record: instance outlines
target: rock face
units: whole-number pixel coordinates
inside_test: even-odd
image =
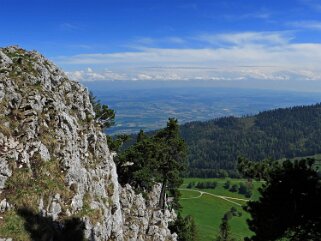
[[[135,195],[135,193],[129,185],[126,185],[121,192],[121,205],[124,219],[124,233],[126,233],[127,240],[176,240],[176,234],[171,234],[168,228],[168,223],[176,218],[176,215],[174,211],[170,212],[171,211],[167,210],[163,213],[160,209],[156,208],[149,208],[152,207],[157,207],[159,199],[159,194],[161,190],[161,185],[155,185],[152,191],[148,195],[147,201],[141,195],[143,194]]]
[[[35,51],[29,52],[15,46],[0,49],[0,239],[16,239],[2,231],[1,226],[5,226],[6,218],[10,214],[19,206],[29,207],[45,216],[49,217],[58,222],[68,217],[79,217],[85,224],[85,237],[90,240],[176,240],[176,234],[171,234],[167,224],[175,218],[175,213],[171,213],[166,209],[164,213],[156,208],[160,187],[156,185],[153,191],[144,199],[141,194],[137,195],[128,184],[124,188],[118,184],[116,167],[113,158],[116,153],[111,153],[108,148],[106,138],[94,117],[95,115],[89,97],[88,91],[77,82],[72,81],[52,63]]]

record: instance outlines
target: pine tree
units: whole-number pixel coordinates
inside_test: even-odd
[[[100,123],[103,129],[108,128],[114,125],[115,123],[115,111],[109,108],[108,105],[101,104],[100,100],[96,100],[98,99],[92,94],[94,93],[90,92],[89,97],[95,113],[95,118],[98,123]]]
[[[157,157],[157,168],[159,172],[160,180],[162,187],[159,202],[159,208],[164,209],[165,207],[165,194],[167,188],[172,189],[176,189],[183,183],[182,174],[185,170],[187,165],[186,158],[186,147],[184,141],[180,136],[178,123],[176,119],[170,118],[167,124],[167,127],[157,133],[154,138],[155,144],[157,147],[158,156]]]
[[[215,241],[235,241],[235,239],[231,237],[230,226],[228,222],[229,220],[228,215],[224,215],[224,216],[220,225],[219,233],[216,238]]]
[[[156,163],[157,150],[153,139],[142,134],[137,140],[137,142],[128,149],[121,153],[119,155],[115,160],[117,167],[119,181],[122,185],[127,183],[134,187],[137,190],[150,190],[154,184],[158,180],[157,161]]]
[[[179,212],[177,218],[175,221],[175,222],[170,224],[169,227],[169,228],[173,234],[175,232],[178,236],[178,241],[196,241],[197,239],[197,232],[195,223],[193,217],[189,215],[184,218],[182,216]]]
[[[263,241],[276,240],[284,238],[288,240],[300,241],[301,240],[310,241],[321,240],[321,211],[320,207],[321,199],[321,179],[318,173],[313,167],[313,159],[302,160],[293,162],[289,161],[284,162],[281,167],[270,172],[268,181],[260,190],[260,199],[256,201],[250,201],[247,205],[246,210],[251,214],[252,218],[248,222],[250,229],[256,234],[246,240],[259,241]]]

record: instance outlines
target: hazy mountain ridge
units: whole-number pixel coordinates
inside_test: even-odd
[[[88,88],[105,104],[116,111],[116,125],[107,130],[108,134],[133,133],[137,132],[141,129],[149,131],[164,127],[169,117],[174,117],[178,119],[181,124],[193,121],[205,121],[220,117],[229,116],[236,116],[251,115],[256,114],[262,111],[299,105],[310,105],[321,101],[320,95],[316,93],[254,89],[223,88],[212,85],[205,87],[182,82],[178,83],[152,83],[138,82],[132,83],[131,81],[115,83],[106,81],[105,83],[85,83]]]

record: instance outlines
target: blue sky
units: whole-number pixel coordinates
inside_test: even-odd
[[[167,80],[185,80],[236,81],[240,80],[285,81],[321,81],[321,1],[313,0],[173,0],[93,0],[89,1],[79,0],[18,0],[1,0],[0,46],[17,44],[28,49],[36,49],[59,65],[71,78],[81,81],[136,80]]]

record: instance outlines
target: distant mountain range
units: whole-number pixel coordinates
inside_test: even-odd
[[[107,130],[108,134],[132,133],[136,133],[141,129],[149,131],[161,128],[165,126],[168,118],[173,117],[177,118],[181,124],[193,121],[205,121],[219,117],[252,115],[262,111],[298,105],[308,105],[321,102],[321,95],[318,93],[309,93],[285,91],[246,89],[189,86],[182,84],[171,85],[167,83],[155,85],[155,84],[125,82],[117,83],[109,82],[100,84],[95,82],[91,84],[87,84],[88,88],[105,104],[107,104],[116,111],[116,125]]]

